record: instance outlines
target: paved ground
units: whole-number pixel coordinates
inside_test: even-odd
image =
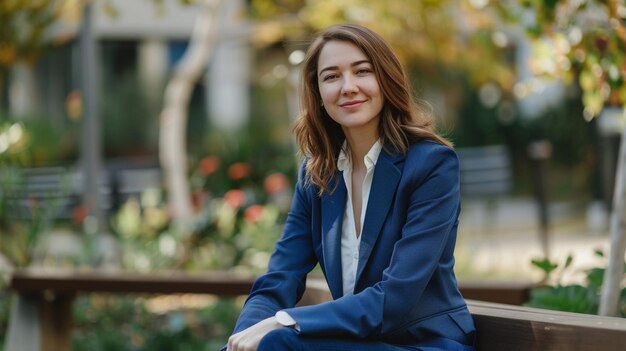
[[[461,279],[520,280],[538,281],[543,277],[542,272],[531,265],[531,259],[544,257],[541,245],[536,205],[531,198],[512,199],[508,198],[489,203],[479,200],[464,200],[459,228],[459,236],[456,254],[457,262],[457,274]],[[595,255],[593,250],[600,249],[608,255],[609,241],[608,228],[590,230],[586,209],[563,203],[550,205],[551,220],[549,234],[549,252],[552,260],[562,264],[570,253],[574,258],[572,265],[562,276],[562,282],[582,281],[584,277],[584,270],[605,264],[605,260]]]

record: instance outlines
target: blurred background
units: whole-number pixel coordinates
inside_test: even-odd
[[[0,2],[0,269],[1,275],[0,337],[8,324],[10,301],[5,280],[17,268],[126,270],[142,272],[177,270],[192,272],[219,270],[257,274],[263,272],[289,208],[299,160],[290,129],[298,110],[299,65],[313,33],[335,23],[362,23],[383,35],[401,57],[417,95],[431,103],[439,131],[454,143],[461,160],[462,204],[456,270],[460,280],[543,282],[557,286],[580,286],[587,313],[597,308],[598,290],[589,273],[604,269],[609,248],[609,224],[626,101],[626,6],[622,1],[558,0],[391,0],[196,0],[13,0]],[[212,350],[225,341],[242,302],[237,298],[82,295],[74,305],[74,350]],[[555,293],[557,304],[569,304]]]

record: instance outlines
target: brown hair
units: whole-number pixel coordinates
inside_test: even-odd
[[[452,146],[449,142],[435,133],[431,114],[424,101],[415,101],[412,95],[410,85],[400,61],[387,43],[381,36],[369,29],[359,25],[345,24],[330,27],[319,34],[308,49],[303,65],[301,99],[301,112],[293,128],[300,150],[308,159],[306,166],[307,182],[312,183],[320,188],[318,195],[326,191],[333,191],[329,187],[329,183],[337,170],[336,161],[345,138],[342,127],[330,117],[322,105],[318,84],[317,71],[318,57],[325,44],[330,41],[343,41],[352,43],[360,49],[371,61],[384,101],[380,116],[378,130],[379,137],[385,149],[390,148],[397,152],[406,152],[411,144],[424,139],[429,139],[444,145]]]

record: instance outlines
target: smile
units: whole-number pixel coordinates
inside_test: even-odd
[[[366,100],[353,100],[355,101],[351,101],[340,104],[339,106],[343,108],[354,108],[359,106],[366,102]]]

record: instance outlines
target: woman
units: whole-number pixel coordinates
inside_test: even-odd
[[[302,112],[294,128],[299,147],[306,157],[283,233],[269,262],[268,272],[256,280],[227,346],[229,351],[264,350],[473,350],[474,328],[472,318],[458,289],[453,270],[453,256],[459,212],[459,177],[458,160],[449,143],[434,133],[430,116],[413,101],[407,78],[399,61],[386,42],[379,35],[364,27],[356,25],[336,25],[322,32],[310,46],[303,67]],[[334,300],[313,306],[294,307],[305,289],[306,274],[319,262]]]

